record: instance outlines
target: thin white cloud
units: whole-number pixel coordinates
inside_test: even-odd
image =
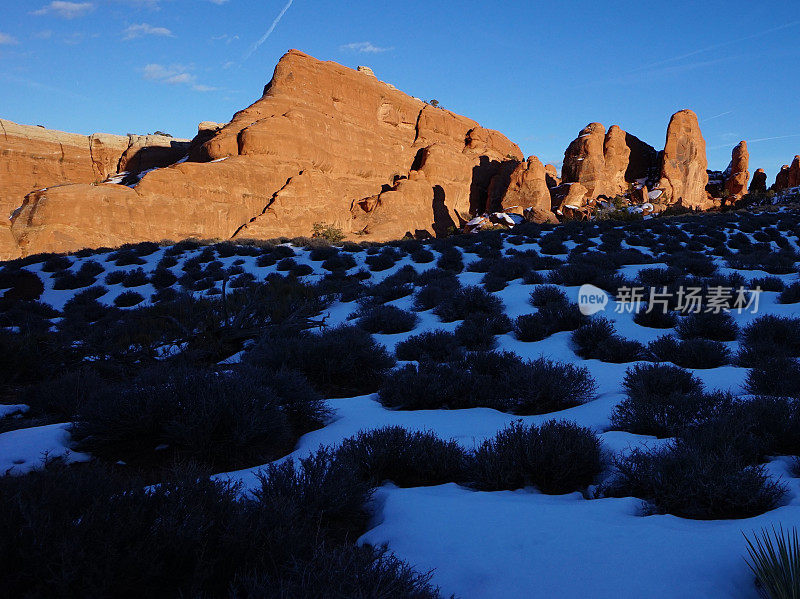
[[[163,27],[153,26],[148,23],[132,24],[124,30],[124,40],[128,40],[150,35],[153,36],[174,37],[174,35],[170,29]]]
[[[14,45],[18,43],[17,39],[10,35],[0,32],[0,45]]]
[[[245,55],[244,60],[248,59],[269,37],[273,32],[284,15],[293,4],[293,0],[288,0],[287,4],[283,8],[274,20],[269,28],[263,36],[256,42],[253,45]]]
[[[44,15],[53,15],[67,19],[72,19],[86,15],[94,9],[94,4],[90,2],[71,2],[59,0],[55,0],[42,8],[32,12],[33,15],[43,16]]]
[[[380,47],[375,45],[368,41],[364,42],[354,42],[340,46],[340,50],[362,53],[380,53],[389,51],[393,49],[389,47]]]
[[[222,5],[228,2],[230,0],[207,0],[217,5]]]
[[[53,36],[53,31],[51,30],[43,30],[33,34],[32,37],[36,39],[40,39],[42,40],[49,39]]]
[[[172,85],[189,85],[194,91],[205,92],[214,91],[218,89],[214,87],[198,83],[195,75],[191,72],[191,68],[187,66],[178,64],[167,65],[163,65],[156,63],[149,63],[142,70],[145,79],[167,84]]]

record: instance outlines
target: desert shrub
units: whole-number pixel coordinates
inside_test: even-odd
[[[777,356],[767,360],[761,360],[749,371],[746,379],[745,386],[749,393],[759,395],[778,396],[800,398],[800,361],[786,356]]]
[[[124,287],[128,288],[142,286],[148,284],[148,277],[144,270],[139,268],[126,272],[121,282]]]
[[[779,296],[778,301],[783,304],[792,304],[800,302],[800,283],[793,283],[785,287],[781,292]]]
[[[464,354],[463,348],[459,345],[459,341],[454,333],[438,330],[412,336],[396,345],[395,354],[398,360],[411,361],[422,361],[427,360],[437,362],[447,362],[459,360]]]
[[[429,432],[409,431],[401,427],[391,426],[360,433],[354,437],[344,441],[337,453],[337,457],[343,460],[357,472],[360,478],[377,487],[387,480],[401,487],[412,487],[443,484],[449,482],[459,482],[464,480],[468,459],[466,451],[455,441],[446,441]]]
[[[674,268],[645,268],[640,270],[637,277],[637,281],[639,285],[647,288],[652,287],[662,287],[670,285],[678,281],[681,275],[680,271]]]
[[[584,359],[596,359],[607,362],[620,363],[635,361],[646,358],[644,346],[637,341],[625,339],[618,335],[612,322],[604,317],[594,317],[583,324],[572,333],[571,340],[575,348],[576,355]]]
[[[727,257],[727,262],[730,267],[735,269],[750,270],[763,270],[770,274],[788,274],[796,272],[795,264],[798,259],[797,254],[792,250],[787,251],[783,250],[776,252],[768,248],[763,250],[756,249],[748,252],[738,252]]]
[[[394,334],[407,332],[413,330],[418,322],[418,318],[416,314],[390,305],[380,305],[372,307],[363,308],[357,312],[358,321],[358,325],[365,330],[371,333]]]
[[[54,255],[45,260],[41,267],[41,271],[52,273],[70,268],[72,265],[72,261],[69,257],[61,255]]]
[[[783,280],[775,276],[770,276],[766,277],[763,277],[752,279],[749,286],[754,289],[759,288],[763,291],[778,292],[782,292],[786,286],[783,281]]]
[[[638,364],[628,368],[623,382],[626,398],[616,406],[611,415],[611,423],[614,428],[628,431],[633,433],[654,435],[660,437],[672,436],[687,427],[712,417],[726,408],[729,402],[725,396],[704,393],[704,384],[689,372],[676,366],[656,364]]]
[[[308,256],[311,261],[319,261],[321,262],[329,259],[334,258],[338,255],[339,251],[338,247],[327,245],[315,245],[309,252]],[[348,257],[352,259],[352,255]]]
[[[543,285],[535,288],[530,295],[529,302],[534,306],[540,308],[549,304],[556,304],[565,305],[569,303],[566,293],[559,287],[555,285]]]
[[[703,338],[718,341],[734,341],[738,335],[738,326],[729,312],[721,311],[719,312],[699,312],[691,314],[682,319],[676,328],[676,332],[683,339]]]
[[[671,362],[676,365],[684,368],[701,369],[708,369],[730,364],[732,360],[731,352],[726,345],[720,342],[702,338],[696,338],[680,340],[669,334],[658,338],[648,344],[647,349],[652,360],[660,362]]]
[[[299,265],[293,257],[287,257],[280,260],[277,264],[276,271],[289,271],[297,267]]]
[[[72,290],[87,287],[93,285],[96,281],[96,277],[88,275],[83,275],[79,272],[74,273],[68,270],[55,272],[55,279],[53,285],[53,289],[58,290]]]
[[[116,270],[108,273],[105,278],[105,283],[108,285],[114,285],[121,284],[125,277],[126,272],[122,270]]]
[[[523,341],[538,341],[558,332],[575,330],[586,320],[576,304],[552,302],[544,305],[534,314],[520,316],[516,319],[514,328],[516,337]]]
[[[146,263],[146,261],[140,257],[134,249],[130,248],[123,248],[109,255],[106,261],[113,262],[117,267],[136,265],[142,265]]]
[[[144,297],[140,294],[134,291],[127,291],[118,295],[114,300],[114,305],[121,308],[134,306],[140,303],[144,300]]]
[[[650,328],[662,329],[666,329],[674,327],[677,321],[677,317],[674,312],[668,310],[664,310],[662,306],[654,306],[648,311],[649,306],[645,304],[634,314],[633,321],[638,325]]]
[[[0,334],[0,388],[10,385],[34,383],[45,380],[57,375],[64,359],[67,359],[67,348],[63,348],[56,338],[44,329],[35,328],[23,330],[18,332],[4,331]]]
[[[458,326],[455,331],[455,336],[459,344],[469,351],[488,351],[494,349],[496,345],[495,336],[509,332],[513,326],[510,319],[503,313],[495,315],[488,315],[480,314],[467,316]]]
[[[379,391],[379,399],[384,406],[409,410],[420,409],[487,407],[518,414],[536,414],[560,410],[587,402],[595,397],[596,384],[585,368],[544,359],[527,361],[509,352],[478,352],[466,355],[459,363],[438,364],[429,362],[407,365],[390,373]]]
[[[263,268],[271,266],[276,264],[277,258],[275,254],[271,252],[260,253],[256,259],[256,264],[259,268]]]
[[[567,421],[559,422],[552,420],[538,426],[526,426],[520,422],[513,423],[497,433],[496,437],[484,441],[476,450],[472,459],[471,478],[478,489],[491,491],[521,488],[532,484],[544,493],[561,494],[584,489],[594,481],[603,468],[603,458],[600,439],[591,430]]]
[[[441,304],[461,287],[457,277],[448,271],[443,271],[439,269],[434,269],[420,275],[418,282],[422,286],[416,294],[414,300],[414,308],[419,311],[429,310],[435,308]]]
[[[325,259],[322,263],[322,268],[330,271],[341,270],[347,270],[356,266],[355,260],[351,254],[343,253],[337,251],[334,255]]]
[[[440,256],[436,264],[439,269],[450,271],[455,273],[459,273],[464,269],[463,256],[461,252],[458,248],[450,246],[446,246],[441,249]]]
[[[614,496],[630,495],[647,501],[653,513],[667,513],[691,519],[724,519],[752,517],[773,509],[785,494],[785,487],[769,477],[764,467],[748,464],[734,452],[726,451],[724,445],[715,451],[678,439],[659,449],[646,450],[636,449],[615,460],[617,477],[606,492]]]
[[[665,261],[669,266],[679,271],[700,277],[704,277],[712,275],[716,270],[716,266],[713,260],[708,256],[703,253],[684,251],[667,255]]]
[[[59,326],[63,328],[73,323],[91,323],[99,320],[111,311],[110,307],[97,300],[108,292],[107,288],[100,286],[92,286],[77,293],[65,303],[63,310],[63,319]]]
[[[345,235],[341,229],[334,226],[334,225],[322,223],[314,223],[312,230],[312,238],[320,238],[332,243],[337,243],[341,241],[345,238]]]
[[[435,258],[434,254],[429,250],[425,248],[421,248],[414,251],[410,254],[411,259],[416,263],[421,264],[426,264],[432,262]]]
[[[414,283],[417,278],[417,274],[413,267],[407,265],[397,270],[397,271],[380,282],[367,289],[360,300],[364,304],[382,304],[402,298],[411,295],[414,291]]]
[[[306,332],[298,334],[266,334],[245,356],[245,361],[256,368],[291,369],[301,371],[317,389],[327,396],[344,397],[374,392],[380,385],[386,373],[395,363],[394,358],[364,330],[353,326],[342,326],[323,330],[318,334]]]
[[[400,257],[398,252],[393,248],[388,247],[379,253],[372,255],[366,257],[365,262],[369,267],[371,271],[376,272],[387,270],[396,264]]]
[[[561,254],[565,254],[569,251],[559,236],[554,233],[549,233],[541,237],[539,241],[541,252],[543,254],[552,255]]]
[[[287,452],[304,429],[294,430],[284,403],[294,404],[307,403],[306,412],[318,413],[317,424],[325,412],[317,395],[305,387],[305,396],[301,397],[287,385],[271,385],[266,377],[247,376],[247,371],[238,372],[235,376],[224,376],[204,370],[179,368],[170,366],[144,372],[133,381],[106,385],[96,390],[85,399],[72,432],[76,447],[112,461],[122,460],[128,464],[149,466],[176,457],[195,461],[217,471],[261,463],[274,459]],[[278,391],[291,392],[289,402],[279,395]]]
[[[740,336],[740,348],[737,358],[738,365],[746,367],[754,367],[763,362],[783,357],[800,357],[800,319],[770,315],[762,315],[742,329]]]
[[[165,268],[156,268],[150,276],[150,284],[157,289],[164,289],[173,285],[178,281],[178,277],[173,274],[172,271]]]
[[[481,315],[490,316],[504,313],[503,301],[479,287],[473,285],[453,290],[442,298],[441,302],[434,307],[434,313],[444,322],[451,322],[464,319],[470,316]]]

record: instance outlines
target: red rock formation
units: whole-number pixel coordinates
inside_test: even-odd
[[[586,203],[587,189],[580,183],[562,183],[560,186],[550,189],[551,195],[552,208],[557,214],[563,213],[563,209],[567,206],[574,208],[582,208]]]
[[[782,165],[780,172],[776,175],[776,180],[771,189],[772,189],[778,192],[788,189],[800,186],[800,155],[796,155],[791,165]]]
[[[754,194],[761,194],[766,193],[767,188],[766,186],[767,176],[765,171],[761,167],[754,172],[749,188],[749,193]]]
[[[606,134],[602,124],[592,123],[582,130],[580,136],[572,142],[565,153],[563,176],[563,182],[580,182],[587,190],[587,200],[599,197],[613,197],[629,193],[630,185],[638,180],[647,178],[657,159],[656,150],[616,125],[611,126]]]
[[[728,196],[729,201],[734,201],[740,199],[747,193],[747,187],[750,176],[749,169],[749,154],[746,141],[742,141],[733,149],[731,162],[725,172],[725,181],[724,186]]]
[[[556,168],[553,164],[546,164],[544,168],[545,168],[546,181],[548,188],[555,187],[561,184],[561,179],[558,175],[558,172]]]
[[[13,221],[12,231],[23,253],[74,250],[82,247],[195,236],[208,238],[297,236],[310,234],[315,222],[325,222],[361,239],[384,240],[401,237],[406,233],[437,232],[486,209],[493,178],[523,158],[518,147],[499,133],[482,128],[474,121],[423,103],[366,74],[329,62],[322,62],[295,50],[282,57],[262,98],[238,114],[193,153],[210,163],[187,162],[148,173],[134,189],[116,185],[66,186],[30,195]]]
[[[562,183],[580,183],[586,190],[587,197],[595,197],[606,194],[605,165],[604,153],[605,129],[601,123],[590,123],[580,132],[579,137],[574,140],[570,144],[565,152],[564,163],[562,169]]]
[[[0,259],[19,256],[19,250],[10,231],[8,218],[15,209],[22,205],[26,194],[36,190],[69,183],[93,183],[105,180],[110,175],[123,171],[139,172],[151,168],[173,163],[186,153],[188,142],[163,136],[121,136],[105,134],[86,136],[19,124],[0,119],[0,215]]]
[[[661,176],[656,188],[664,191],[658,199],[659,203],[670,204],[680,203],[685,207],[705,209],[714,206],[705,189],[708,182],[706,151],[705,142],[702,136],[696,114],[690,110],[683,110],[673,114],[668,127],[665,146],[662,158]]]
[[[502,210],[508,210],[514,207],[518,207],[520,211],[525,208],[535,208],[539,211],[549,212],[551,207],[551,200],[550,191],[547,184],[545,167],[536,156],[530,156],[526,162],[518,164],[510,176],[510,180],[502,202]]]

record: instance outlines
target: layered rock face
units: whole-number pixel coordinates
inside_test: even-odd
[[[680,204],[686,207],[698,209],[705,209],[714,205],[705,190],[708,183],[706,148],[705,142],[702,136],[696,114],[690,110],[683,110],[673,114],[668,127],[665,146],[662,158],[661,173],[656,189],[663,191],[658,201],[665,204]]]
[[[763,168],[758,168],[754,173],[748,191],[752,194],[762,194],[767,192],[767,175]]]
[[[730,201],[738,200],[747,193],[750,175],[749,170],[749,154],[746,141],[742,141],[733,149],[731,162],[725,172],[725,181],[724,186]]]
[[[315,59],[299,51],[291,51],[282,58],[261,99],[239,113],[223,128],[206,127],[207,142],[193,144],[192,157],[205,163],[186,162],[149,172],[135,188],[113,185],[65,186],[29,195],[11,227],[22,253],[74,250],[81,247],[189,237],[222,238],[262,238],[309,235],[315,222],[325,222],[361,239],[385,240],[418,233],[443,231],[486,209],[491,195],[503,198],[503,181],[523,158],[519,148],[499,133],[482,128],[476,122],[419,101],[366,73]]]
[[[551,208],[551,196],[547,181],[548,175],[543,164],[536,156],[530,156],[527,161],[519,164],[512,173],[502,204],[502,210],[508,210],[513,207],[530,208],[549,212]]]
[[[776,180],[771,189],[775,190],[777,192],[800,186],[800,155],[796,155],[791,165],[784,165],[776,176]]]
[[[632,184],[647,178],[657,162],[657,153],[655,149],[615,125],[611,126],[607,133],[601,123],[591,123],[581,131],[579,137],[570,144],[565,153],[564,166],[562,170],[563,183],[580,183],[586,190],[586,199],[605,197],[611,198],[627,193]]]
[[[0,215],[0,258],[17,257],[19,251],[9,229],[11,213],[22,204],[26,195],[35,190],[71,183],[93,183],[102,181],[111,175],[124,171],[135,173],[173,163],[188,152],[188,141],[175,139],[165,136],[121,136],[105,134],[81,135],[46,129],[41,127],[21,125],[0,118]]]

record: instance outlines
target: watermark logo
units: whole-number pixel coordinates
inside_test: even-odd
[[[586,316],[590,316],[599,312],[605,309],[608,302],[608,296],[605,291],[590,284],[585,284],[580,287],[578,294],[578,306],[581,313]]]

